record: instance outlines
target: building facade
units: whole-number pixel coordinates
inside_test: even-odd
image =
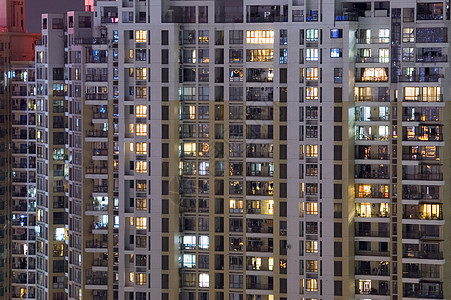
[[[41,35],[27,33],[25,29],[24,10],[24,1],[5,1],[0,1],[0,297],[7,299],[34,298],[35,292],[35,263],[36,181],[35,170],[36,166],[35,127],[35,88],[34,43]]]
[[[228,299],[232,300],[315,299],[445,299],[451,297],[451,290],[444,284],[450,273],[445,263],[449,255],[445,250],[451,239],[447,225],[451,217],[446,182],[450,180],[449,155],[449,97],[448,28],[450,24],[449,2],[403,1],[304,1],[252,3],[239,0],[190,2],[178,1],[86,1],[87,12],[42,15],[42,38],[36,48],[36,202],[36,298],[41,299]]]

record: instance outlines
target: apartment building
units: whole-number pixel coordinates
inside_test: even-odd
[[[447,299],[451,292],[444,283],[448,275],[446,245],[450,244],[448,189],[449,174],[449,109],[446,105],[449,96],[448,29],[450,22],[449,2],[405,1],[302,1],[253,3],[240,1],[117,1],[86,1],[87,12],[42,15],[42,38],[36,47],[36,159],[37,163],[36,292],[37,299],[228,299],[232,300],[315,299]]]
[[[34,42],[39,38],[39,34],[26,33],[24,18],[24,1],[6,1],[0,1],[0,297],[7,299],[34,298],[35,272],[35,233],[36,207],[35,196],[36,192],[35,169],[36,158],[35,145],[35,107]]]

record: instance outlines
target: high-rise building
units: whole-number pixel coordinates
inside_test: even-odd
[[[24,1],[0,0],[0,7],[0,297],[6,299],[34,298],[35,272],[35,231],[36,209],[35,196],[36,192],[35,169],[35,106],[34,43],[41,35],[26,33],[24,18]]]
[[[301,0],[254,3],[250,1],[86,1],[87,12],[42,15],[42,38],[36,48],[36,158],[37,162],[36,299],[203,299],[255,300],[296,299],[450,299],[451,289],[444,284],[450,274],[445,262],[451,259],[444,247],[451,242],[449,197],[450,165],[449,101],[451,72],[448,64],[450,14],[448,1],[323,1]]]

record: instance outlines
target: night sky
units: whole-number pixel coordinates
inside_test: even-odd
[[[72,10],[84,10],[84,0],[26,0],[26,25],[28,32],[40,32],[40,17],[42,13],[61,13]]]

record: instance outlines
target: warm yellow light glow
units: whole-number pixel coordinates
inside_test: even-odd
[[[139,136],[146,136],[147,134],[147,124],[137,124],[136,127],[136,135]]]
[[[274,42],[274,31],[272,30],[250,30],[246,31],[246,43],[249,44],[273,44]]]
[[[137,30],[135,33],[135,41],[138,42],[147,42],[147,31],[145,30]]]
[[[137,105],[136,108],[136,117],[147,117],[147,107],[148,109],[147,105]]]

